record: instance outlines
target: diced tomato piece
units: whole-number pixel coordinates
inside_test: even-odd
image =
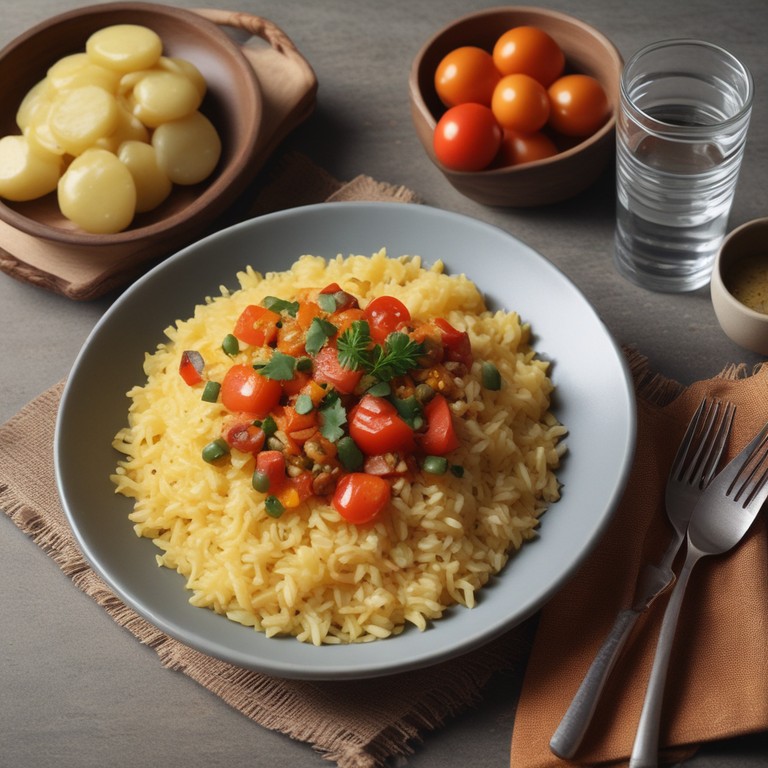
[[[259,305],[248,305],[243,311],[236,322],[233,333],[239,340],[254,346],[264,346],[273,342],[277,336],[279,323],[281,319],[279,314]]]
[[[280,451],[274,450],[260,451],[256,456],[256,471],[266,476],[268,483],[268,493],[274,495],[278,494],[287,481],[285,455]]]
[[[295,371],[292,378],[281,382],[284,393],[290,397],[300,394],[307,388],[308,384],[311,380],[310,374],[299,371]]]
[[[204,366],[203,358],[198,352],[189,350],[183,352],[181,358],[179,368],[179,372],[185,382],[190,386],[194,386],[202,381],[202,374]]]
[[[316,317],[322,317],[323,313],[319,305],[313,301],[304,301],[299,303],[299,308],[296,317],[296,321],[299,327],[305,332],[307,331]]]
[[[284,486],[276,495],[285,508],[294,508],[313,495],[312,485],[313,481],[312,475],[309,471],[305,471],[294,477],[287,477]]]
[[[399,415],[395,407],[386,399],[366,394],[352,410],[349,417],[349,434],[365,455],[374,455],[392,452],[411,452],[415,446],[413,430]]]
[[[364,473],[358,472],[344,475],[339,482],[332,498],[332,503],[335,509],[348,521],[357,524],[363,524],[375,520],[389,503],[391,496],[390,484],[381,477]]]
[[[333,294],[336,302],[336,311],[342,311],[351,308],[356,308],[359,306],[357,298],[353,295],[343,290],[338,283],[333,282],[320,291],[321,294]]]
[[[333,340],[334,343],[355,321],[367,319],[363,310],[355,307],[351,307],[334,313],[329,319],[337,328],[337,332]]]
[[[410,312],[402,301],[392,296],[384,295],[372,300],[365,308],[365,314],[369,324],[371,336],[374,342],[383,345],[390,333],[399,330],[408,325],[411,319]]]
[[[397,454],[393,453],[371,455],[365,458],[363,469],[365,473],[385,477],[392,477],[401,476],[407,474],[409,469],[404,459]]]
[[[258,417],[264,417],[277,405],[282,394],[282,387],[280,382],[263,376],[250,366],[238,364],[231,367],[224,376],[221,387],[221,402],[229,411],[250,413]]]
[[[314,370],[313,377],[317,382],[330,384],[342,394],[349,394],[353,393],[362,376],[362,371],[348,369],[341,365],[338,358],[338,353],[335,347],[326,344],[318,353],[314,359]]]
[[[458,448],[460,443],[454,427],[453,419],[448,402],[443,395],[437,394],[424,406],[424,413],[427,427],[425,432],[419,435],[419,445],[426,454],[442,456]]]
[[[436,318],[435,323],[441,332],[443,344],[445,348],[445,359],[451,361],[462,363],[468,367],[471,366],[473,358],[470,340],[467,331],[460,331],[452,326],[448,321],[443,318]]]
[[[227,430],[225,438],[228,444],[233,448],[245,453],[258,453],[262,448],[265,441],[265,434],[262,429],[249,422],[236,424]]]
[[[305,349],[306,329],[302,328],[297,319],[288,317],[283,319],[281,325],[277,331],[277,337],[276,348],[285,354],[297,357],[301,356],[305,354]]]

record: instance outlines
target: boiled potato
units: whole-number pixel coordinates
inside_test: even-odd
[[[120,24],[98,30],[89,36],[84,51],[64,56],[49,67],[45,76],[28,91],[17,110],[16,121],[21,134],[0,139],[0,196],[15,201],[34,199],[56,191],[61,213],[87,232],[106,234],[118,232],[130,225],[136,213],[148,211],[160,205],[172,191],[173,184],[195,185],[213,173],[222,152],[221,141],[213,124],[199,111],[208,87],[200,69],[185,59],[164,56],[161,38],[150,28],[132,24]]]
[[[196,111],[187,117],[164,124],[155,129],[152,138],[152,144],[156,151],[159,164],[173,182],[182,185],[196,184],[209,176],[217,165],[221,152],[221,141],[213,124],[200,112]]]
[[[150,128],[154,128],[164,123],[184,117],[197,110],[202,101],[202,96],[196,85],[184,74],[160,70],[152,70],[127,74],[121,82],[120,92],[125,100],[126,106],[143,124]]]
[[[74,159],[58,182],[58,202],[63,215],[89,233],[110,234],[119,232],[129,226],[134,217],[136,208],[136,187],[131,174],[125,164],[120,161],[116,155],[106,150],[91,148]]]
[[[26,201],[38,198],[55,190],[61,173],[62,163],[62,156],[33,149],[25,136],[12,135],[0,138],[0,196],[13,201]]]
[[[169,177],[159,166],[155,150],[151,145],[140,141],[126,141],[119,147],[118,158],[129,170],[133,178],[136,188],[136,212],[144,212],[154,209],[166,199],[172,190],[172,183]]]
[[[48,120],[51,131],[58,144],[68,153],[74,156],[79,155],[94,144],[97,140],[113,133],[117,127],[119,118],[117,100],[113,95],[96,85],[85,85],[62,93],[53,100]]]
[[[163,47],[161,38],[152,30],[144,26],[129,24],[121,24],[104,28],[93,33],[86,42],[86,53],[94,63],[119,72],[127,72],[150,68],[156,64],[162,54]]]
[[[86,53],[77,53],[62,58],[49,68],[47,75],[47,81],[52,88],[57,91],[63,91],[86,85],[97,85],[112,93],[119,83],[120,73],[95,64]]]

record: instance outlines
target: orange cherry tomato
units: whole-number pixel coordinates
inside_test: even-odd
[[[231,367],[224,376],[221,387],[221,402],[229,411],[249,413],[259,417],[265,417],[278,403],[282,394],[282,388],[280,382],[263,376],[249,365],[238,364]]]
[[[471,102],[489,105],[494,88],[501,76],[494,64],[491,54],[481,48],[473,46],[463,46],[452,51],[443,58],[436,69],[434,81],[437,95],[447,108],[458,104]]]
[[[558,44],[548,33],[536,27],[528,26],[520,26],[511,29],[500,36],[494,46],[492,55],[495,66],[502,75],[521,73],[529,75],[546,87],[556,80],[562,73],[565,65],[565,56]]]
[[[435,155],[444,166],[457,171],[478,171],[487,167],[495,157],[501,142],[502,130],[489,107],[475,103],[465,103],[448,109],[441,118],[436,126],[433,144]]]
[[[586,137],[598,130],[608,119],[610,112],[610,106],[604,89],[595,78],[582,74],[571,74],[558,79],[549,87],[548,92],[551,105],[549,124],[555,130],[567,136],[576,137]]]
[[[531,76],[523,74],[511,74],[502,78],[494,91],[491,107],[494,116],[503,127],[526,133],[538,131],[546,124],[550,110],[549,98],[543,85]]]
[[[377,518],[389,502],[391,495],[389,483],[382,477],[360,472],[348,474],[342,477],[337,486],[332,499],[332,506],[348,521],[357,524],[361,524],[373,521]]]
[[[558,153],[557,145],[545,134],[538,132],[527,134],[505,129],[499,154],[499,164],[503,166],[512,166],[532,162],[553,156]]]

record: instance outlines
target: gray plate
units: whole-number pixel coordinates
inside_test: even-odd
[[[416,204],[333,203],[305,207],[272,214],[217,233],[169,258],[130,287],[100,320],[78,356],[62,397],[55,437],[55,464],[60,495],[69,521],[87,559],[124,602],[167,634],[205,653],[239,665],[282,677],[325,679],[374,677],[430,665],[466,652],[521,622],[544,604],[574,572],[601,535],[625,486],[634,449],[636,424],[633,391],[624,358],[601,321],[577,288],[547,260],[502,230],[466,217]],[[543,516],[539,539],[526,545],[482,591],[475,609],[453,608],[424,632],[410,628],[398,637],[358,645],[315,647],[289,638],[271,639],[204,609],[191,607],[181,576],[155,565],[153,543],[136,537],[127,518],[132,502],[116,495],[109,477],[119,456],[110,446],[114,434],[126,423],[129,387],[143,382],[142,357],[164,339],[163,330],[177,319],[189,317],[206,296],[217,295],[221,285],[238,288],[235,273],[251,263],[258,271],[285,270],[301,255],[371,254],[385,246],[390,256],[421,255],[427,264],[442,258],[450,272],[465,272],[484,291],[490,307],[514,310],[533,326],[536,348],[553,363],[552,374],[557,390],[553,410],[569,430],[569,454],[558,476],[564,484],[562,499]]]

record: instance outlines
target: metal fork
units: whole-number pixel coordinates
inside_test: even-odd
[[[768,497],[768,424],[712,482],[702,495],[692,514],[687,533],[687,555],[666,609],[659,636],[652,670],[630,762],[630,768],[653,768],[657,765],[660,718],[665,684],[677,622],[689,578],[696,563],[705,556],[725,553],[741,541]]]
[[[659,563],[646,565],[639,576],[632,605],[618,614],[611,630],[601,647],[550,742],[551,752],[567,760],[575,754],[588,728],[607,680],[638,618],[675,580],[672,565],[684,539],[691,513],[701,492],[708,484],[716,471],[731,428],[735,406],[731,403],[705,397],[692,417],[669,472],[665,496],[667,515],[674,530],[673,537]]]

